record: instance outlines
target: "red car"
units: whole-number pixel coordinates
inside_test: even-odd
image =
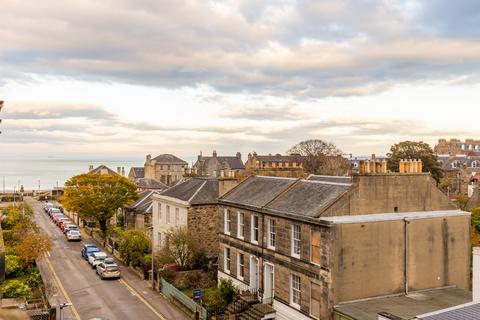
[[[63,218],[59,218],[56,222],[57,226],[60,227],[61,227],[62,223],[72,223],[68,217],[61,217]]]

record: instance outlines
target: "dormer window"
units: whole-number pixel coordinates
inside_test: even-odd
[[[456,160],[452,162],[452,168],[460,168],[460,161]]]
[[[472,168],[479,168],[480,166],[480,162],[476,160],[472,162],[471,165]]]

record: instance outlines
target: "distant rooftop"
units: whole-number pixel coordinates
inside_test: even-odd
[[[476,319],[480,319],[480,302],[473,302],[453,307],[425,314],[417,316],[418,319],[427,320],[445,320],[470,319],[474,320]]]

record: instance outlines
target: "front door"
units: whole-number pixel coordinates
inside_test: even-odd
[[[264,278],[264,292],[265,290],[264,297],[264,303],[271,303],[274,296],[274,267],[271,263],[266,263],[265,265]]]
[[[258,266],[259,265],[258,260],[256,257],[251,257],[250,264],[250,285],[251,289],[258,289],[259,285],[258,281],[259,277]]]

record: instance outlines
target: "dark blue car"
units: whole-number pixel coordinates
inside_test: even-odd
[[[81,252],[82,257],[86,260],[88,260],[88,256],[89,256],[96,252],[98,252],[101,250],[94,244],[85,244],[82,249]]]

